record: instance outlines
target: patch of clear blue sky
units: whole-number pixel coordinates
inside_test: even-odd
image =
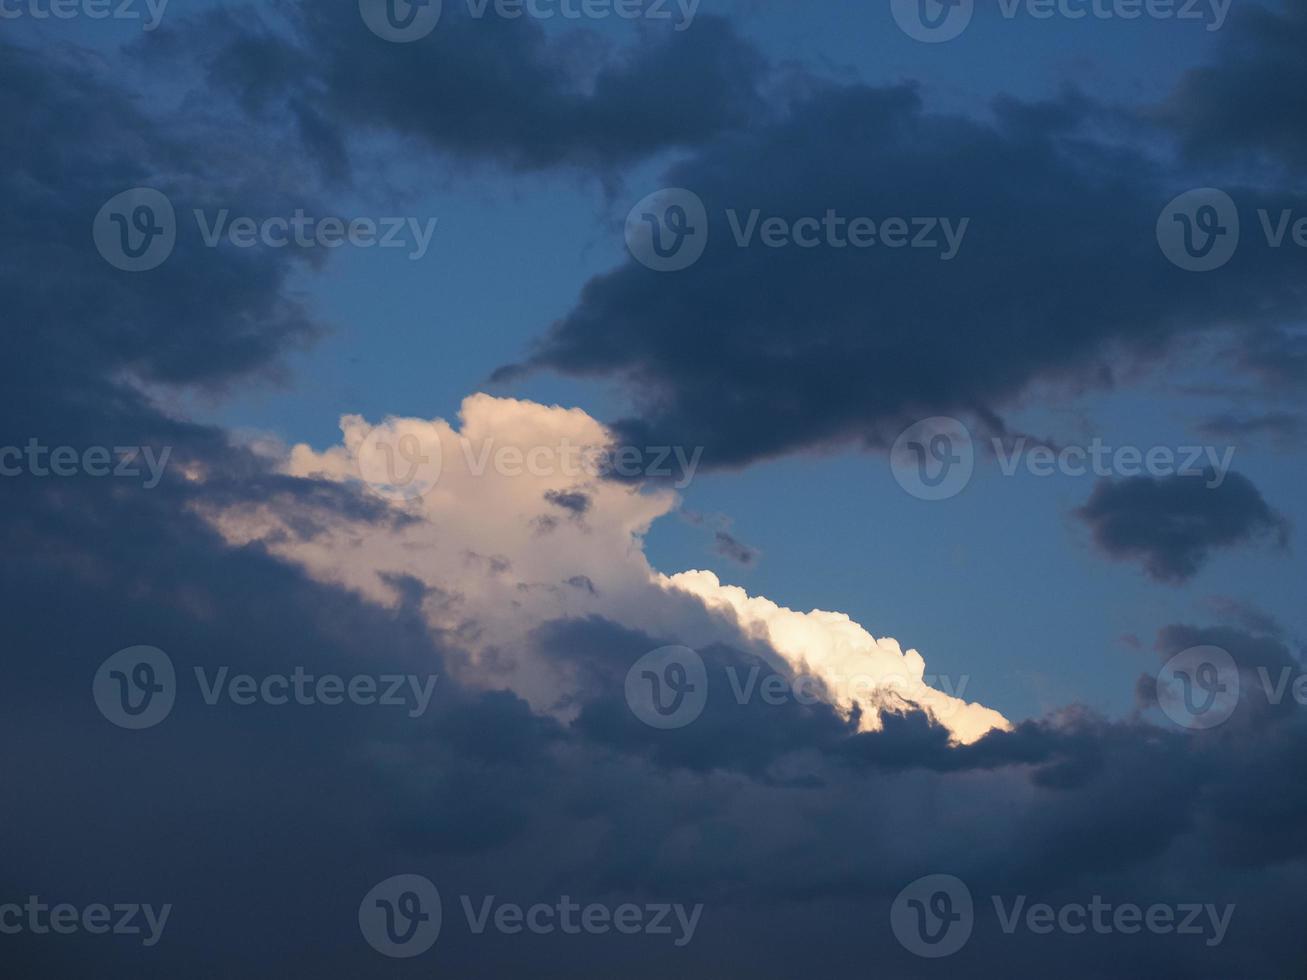
[[[1134,565],[1113,565],[1092,554],[1084,530],[1067,516],[1092,490],[1092,477],[1002,477],[994,460],[982,457],[976,477],[963,495],[947,502],[921,503],[898,488],[882,456],[850,451],[826,458],[795,457],[736,472],[700,476],[684,494],[687,509],[730,516],[736,536],[764,553],[757,568],[742,569],[711,554],[711,531],[669,518],[654,527],[647,546],[654,565],[667,572],[702,566],[788,606],[845,611],[872,631],[922,650],[930,672],[970,678],[966,693],[1019,719],[1078,700],[1116,714],[1130,709],[1135,676],[1156,666],[1153,656],[1120,641],[1132,633],[1149,646],[1158,628],[1175,621],[1208,622],[1203,598],[1219,594],[1254,600],[1306,634],[1302,611],[1303,559],[1256,550],[1221,554],[1189,585],[1179,588],[1149,582]],[[628,205],[659,185],[659,163],[632,173],[618,199],[607,199],[597,180],[565,172],[523,177],[423,161],[397,161],[396,172],[415,195],[398,209],[360,194],[339,202],[341,215],[399,213],[440,219],[430,252],[416,263],[396,251],[340,249],[324,270],[298,284],[335,330],[312,350],[294,357],[289,387],[241,389],[220,404],[194,405],[196,413],[226,426],[259,430],[321,446],[337,441],[336,419],[344,412],[452,417],[462,397],[481,388],[494,367],[520,359],[532,340],[569,309],[586,280],[624,260],[620,227]],[[1161,98],[1184,69],[1202,60],[1217,36],[1196,23],[1004,18],[996,2],[981,5],[966,34],[943,45],[923,45],[900,33],[885,1],[704,0],[699,12],[726,13],[775,63],[794,62],[831,77],[879,84],[916,80],[930,108],[981,114],[995,94],[1047,99],[1069,82],[1108,102],[1139,104]],[[1113,444],[1178,445],[1195,441],[1195,421],[1228,405],[1178,397],[1171,379],[1156,378],[1075,402],[1088,424],[1063,410],[1023,413],[1014,422],[1066,442],[1097,433]],[[1300,489],[1307,474],[1304,457],[1246,443],[1234,464],[1302,527],[1307,525]],[[500,392],[581,407],[602,419],[624,414],[626,400],[613,387],[541,376]],[[34,32],[106,49],[141,36],[129,22],[74,22],[19,27],[19,40],[34,44]],[[619,45],[634,39],[634,25],[613,20],[586,25]],[[217,0],[172,0],[167,17],[185,16]],[[557,19],[547,30],[574,29]]]

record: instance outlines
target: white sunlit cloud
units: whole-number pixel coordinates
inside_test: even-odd
[[[923,656],[889,638],[877,638],[845,614],[821,611],[799,612],[719,581],[710,571],[689,571],[667,576],[649,566],[642,540],[654,520],[677,509],[678,494],[607,479],[581,463],[613,444],[612,432],[581,410],[475,394],[463,401],[457,430],[445,420],[387,419],[380,426],[386,445],[403,447],[395,466],[440,459],[419,496],[388,495],[388,505],[415,519],[388,526],[353,518],[288,497],[204,512],[213,525],[233,546],[256,541],[318,580],[348,588],[381,605],[394,606],[402,600],[396,577],[410,577],[428,588],[422,611],[432,629],[455,636],[469,659],[449,666],[466,685],[511,689],[539,711],[565,714],[580,681],[557,662],[531,653],[530,632],[551,620],[598,615],[626,627],[695,647],[721,641],[774,660],[777,670],[812,678],[845,718],[858,710],[862,730],[878,730],[884,711],[924,710],[959,743],[971,743],[991,730],[1011,727],[1000,713],[929,685]],[[320,452],[302,444],[277,452],[280,467],[287,475],[365,486],[361,472],[376,483],[379,463],[373,426],[357,415],[341,418],[342,443]],[[291,532],[307,520],[317,529],[311,536]]]

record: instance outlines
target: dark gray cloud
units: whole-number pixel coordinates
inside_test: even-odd
[[[1249,331],[1231,353],[1235,362],[1246,368],[1271,389],[1300,397],[1307,388],[1307,335],[1300,326],[1283,329],[1265,329]]]
[[[9,377],[0,390],[0,442],[175,446],[174,462],[156,489],[92,479],[4,478],[0,593],[7,634],[0,672],[0,823],[5,833],[0,899],[175,904],[158,948],[85,934],[0,936],[6,967],[17,976],[354,978],[376,974],[381,962],[357,934],[358,901],[377,880],[404,871],[430,875],[446,894],[446,930],[431,957],[385,963],[391,976],[521,976],[523,962],[542,975],[715,978],[729,970],[764,980],[875,969],[889,976],[1036,975],[1052,961],[1070,978],[1116,975],[1125,959],[1142,976],[1287,976],[1303,962],[1307,799],[1301,782],[1307,739],[1302,710],[1247,701],[1228,725],[1208,733],[1175,733],[1140,717],[1113,722],[1076,707],[956,750],[919,714],[887,717],[883,732],[863,733],[825,706],[714,699],[699,722],[679,732],[655,732],[636,721],[622,700],[624,672],[645,651],[681,637],[640,634],[603,620],[552,622],[534,640],[582,679],[572,722],[539,715],[511,692],[468,689],[450,675],[458,638],[432,634],[411,582],[391,610],[311,579],[258,546],[229,546],[196,509],[299,494],[307,511],[392,522],[391,512],[343,487],[280,477],[216,429],[175,420],[124,379],[124,371],[155,382],[215,387],[263,374],[318,329],[286,287],[301,257],[199,252],[185,240],[159,274],[121,275],[95,255],[88,228],[100,203],[126,186],[156,180],[181,202],[231,200],[257,214],[285,176],[235,139],[194,112],[154,119],[113,79],[55,55],[0,46],[0,184],[8,229],[0,243]],[[141,733],[117,730],[96,712],[89,680],[108,653],[141,642],[165,648],[184,677],[194,669],[441,674],[431,713],[418,719],[373,708],[305,709],[203,704],[192,688],[163,725]],[[705,917],[693,945],[678,951],[655,937],[473,936],[461,922],[461,893],[522,902],[556,899],[705,902]],[[1005,936],[987,910],[991,892],[1048,901],[1237,902],[1231,933],[1216,949],[1179,936]],[[944,869],[968,880],[982,909],[974,940],[939,971],[898,947],[888,927],[889,903],[908,880]],[[1227,648],[1251,682],[1258,666],[1302,668],[1279,636],[1174,625],[1160,635],[1159,656],[1202,642]],[[1025,152],[1050,165],[1048,181],[1022,187],[1032,198],[1059,193],[1066,160],[1041,137],[971,126],[956,139],[1014,165]],[[861,95],[888,125],[888,142],[915,128],[950,146],[905,95]],[[726,669],[758,666],[756,636],[702,650],[717,691],[729,691]],[[604,158],[610,150],[581,141],[579,151],[537,147],[511,160]],[[950,339],[927,334],[923,354],[948,354]],[[319,118],[323,154],[336,142],[335,125]],[[797,419],[780,444],[802,444],[808,430]],[[1020,333],[1030,346],[1058,346],[1032,328]],[[864,118],[824,102],[830,122]],[[850,169],[866,163],[866,140],[857,137]],[[1002,388],[994,354],[983,390]],[[508,576],[506,559],[468,555]],[[291,532],[311,538],[321,527],[307,519]],[[572,588],[602,592],[604,583],[572,579]]]
[[[762,555],[758,550],[738,540],[731,534],[725,531],[719,530],[714,534],[714,548],[717,553],[740,565],[749,566],[757,563]]]
[[[1303,445],[1307,436],[1307,421],[1303,416],[1289,412],[1278,411],[1244,415],[1225,413],[1206,419],[1200,426],[1200,432],[1209,437],[1219,439],[1239,439],[1262,436],[1269,437],[1275,444],[1286,447]]]
[[[1284,627],[1274,616],[1250,601],[1224,596],[1214,596],[1206,601],[1206,605],[1219,619],[1237,626],[1252,634],[1262,634],[1282,639],[1285,635]]]
[[[291,171],[272,168],[264,157],[242,150],[233,135],[245,129],[238,120],[217,121],[189,112],[151,114],[96,61],[54,51],[39,53],[5,42],[0,45],[0,107],[8,123],[0,132],[1,182],[7,231],[0,245],[0,282],[11,327],[0,341],[7,359],[32,364],[31,376],[54,370],[59,378],[75,372],[108,376],[118,369],[151,381],[219,386],[251,371],[270,371],[282,353],[311,339],[321,330],[301,303],[283,288],[289,275],[307,260],[301,250],[205,248],[187,209],[217,205],[238,214],[260,214],[281,182],[293,178]],[[179,224],[176,251],[159,267],[143,274],[115,269],[96,251],[91,227],[101,207],[116,194],[138,186],[154,187],[172,198]]]
[[[544,499],[550,504],[570,512],[576,517],[582,517],[589,511],[592,502],[590,496],[583,492],[577,491],[570,491],[566,492],[550,490],[544,494]]]
[[[1156,115],[1175,131],[1190,154],[1201,160],[1267,162],[1299,175],[1307,161],[1307,65],[1301,55],[1307,43],[1307,4],[1300,0],[1287,0],[1277,5],[1243,4],[1234,7],[1224,43],[1219,47],[1213,63],[1192,70],[1183,77],[1175,92],[1158,110]]]
[[[1186,185],[1154,159],[1108,135],[1109,116],[1076,94],[1039,105],[1000,100],[991,123],[929,112],[914,87],[821,86],[784,116],[711,143],[664,174],[663,183],[698,193],[708,212],[708,246],[696,264],[679,272],[657,273],[633,260],[588,282],[573,309],[552,327],[524,367],[623,379],[634,393],[639,414],[621,425],[627,438],[706,446],[705,465],[720,467],[836,443],[888,444],[909,421],[938,413],[977,418],[983,427],[1002,428],[1000,411],[1033,381],[1110,384],[1117,366],[1159,356],[1177,336],[1239,324],[1243,330],[1270,330],[1301,315],[1305,291],[1296,256],[1268,250],[1241,252],[1218,275],[1198,276],[1170,265],[1158,247],[1154,226],[1165,204]],[[738,247],[727,211],[743,226],[756,208],[761,218],[888,217],[969,219],[961,245],[949,261],[935,248]],[[1264,192],[1237,191],[1241,202],[1264,201]],[[512,379],[521,367],[501,370],[499,380]]]
[[[518,171],[568,165],[605,171],[676,146],[694,146],[724,131],[744,125],[766,110],[758,91],[767,65],[754,48],[739,38],[726,20],[708,15],[696,19],[693,30],[651,29],[639,44],[616,49],[572,32],[553,38],[533,18],[472,17],[461,3],[447,3],[436,31],[410,45],[387,43],[366,29],[356,4],[298,1],[281,4],[274,19],[251,7],[224,9],[162,28],[142,51],[149,61],[190,66],[198,62],[214,90],[231,92],[248,111],[290,123],[332,175],[348,175],[351,144],[364,135],[396,135],[464,160],[492,161]]]
[[[1159,581],[1178,583],[1193,577],[1217,550],[1268,538],[1285,548],[1290,532],[1286,519],[1270,507],[1254,484],[1241,474],[1230,472],[1219,485],[1208,476],[1139,477],[1099,481],[1086,504],[1074,512],[1090,529],[1097,547],[1114,560],[1140,561],[1148,575]]]

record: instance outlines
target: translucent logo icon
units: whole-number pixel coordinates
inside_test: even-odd
[[[93,240],[102,257],[114,267],[126,272],[145,272],[158,267],[171,255],[175,247],[177,231],[175,211],[171,202],[164,194],[154,188],[140,187],[117,194],[103,205],[93,221]]]
[[[371,889],[360,904],[358,915],[360,929],[365,939],[374,950],[388,957],[399,959],[416,957],[428,951],[438,939],[442,922],[442,907],[439,892],[430,880],[420,875],[402,874],[387,879]]]
[[[631,255],[643,265],[655,271],[664,272],[680,271],[693,265],[702,257],[707,245],[709,228],[706,208],[697,194],[682,188],[666,188],[645,197],[628,214],[625,229],[626,242]]]
[[[917,879],[902,890],[891,907],[891,927],[900,944],[915,955],[927,958],[942,958],[958,952],[969,941],[974,925],[974,909],[972,896],[966,884],[954,875],[934,874]]]
[[[967,486],[974,472],[975,458],[974,446],[968,429],[961,421],[950,417],[933,417],[914,423],[902,432],[891,448],[890,463],[895,479],[908,493],[920,499],[934,501],[954,497]]]
[[[628,671],[625,684],[626,701],[634,715],[650,727],[662,730],[682,728],[697,720],[706,706],[708,694],[707,670],[703,660],[695,650],[682,646],[666,646],[644,655]]]
[[[911,38],[926,43],[941,43],[957,38],[970,25],[974,12],[974,0],[891,0],[892,14],[900,29]]]
[[[162,722],[170,713],[175,702],[177,687],[174,665],[166,653],[152,646],[135,646],[118,651],[102,663],[93,680],[92,691],[95,703],[106,719],[123,729],[138,730],[152,727]]]
[[[1241,680],[1237,666],[1227,650],[1213,646],[1196,646],[1185,650],[1170,658],[1157,675],[1157,698],[1162,711],[1175,723],[1189,730],[1205,730],[1219,726],[1228,720],[1237,708],[1241,694]]]
[[[1238,247],[1240,235],[1240,222],[1237,207],[1228,194],[1216,188],[1198,188],[1180,195],[1171,201],[1162,212],[1156,226],[1157,240],[1164,255],[1179,268],[1195,272],[1212,271],[1228,263]]]
[[[439,438],[434,429],[422,433],[398,431],[389,425],[382,425],[373,429],[359,446],[356,455],[360,476],[375,493],[390,500],[402,501],[420,498],[435,488],[442,472],[442,451]]]
[[[439,22],[442,12],[442,0],[359,0],[360,13],[364,22],[373,33],[384,40],[397,43],[409,43],[420,40],[431,34]]]

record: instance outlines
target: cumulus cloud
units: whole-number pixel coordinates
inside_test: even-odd
[[[1009,727],[1002,714],[930,686],[923,657],[888,638],[877,639],[845,614],[815,610],[803,614],[722,583],[710,572],[692,571],[666,577],[652,569],[643,553],[642,538],[653,521],[677,507],[677,495],[607,478],[597,461],[614,440],[614,433],[583,412],[478,394],[464,400],[456,428],[444,420],[387,418],[376,430],[358,415],[342,418],[343,443],[319,452],[305,445],[292,446],[281,463],[288,476],[361,486],[407,441],[409,460],[440,460],[423,492],[391,502],[401,518],[384,527],[316,506],[302,496],[205,510],[229,543],[259,542],[320,580],[344,586],[392,608],[404,600],[404,581],[421,584],[423,610],[433,631],[454,635],[473,653],[460,678],[471,685],[506,686],[540,710],[565,714],[581,692],[581,680],[566,662],[532,655],[531,633],[550,621],[594,616],[693,646],[727,642],[761,654],[786,674],[809,678],[823,689],[835,707],[865,731],[880,730],[884,713],[924,712],[960,743],[972,743],[991,730]]]
[[[991,730],[1007,730],[1009,722],[996,711],[937,690],[926,683],[924,658],[915,650],[904,651],[893,638],[876,638],[845,614],[818,610],[802,613],[783,607],[762,596],[750,596],[740,587],[723,585],[712,572],[694,571],[661,578],[663,584],[699,597],[710,609],[728,610],[746,633],[763,637],[801,676],[812,676],[823,682],[834,702],[847,716],[859,710],[862,730],[875,731],[882,727],[882,714],[919,710],[948,729],[959,742],[972,743]]]

